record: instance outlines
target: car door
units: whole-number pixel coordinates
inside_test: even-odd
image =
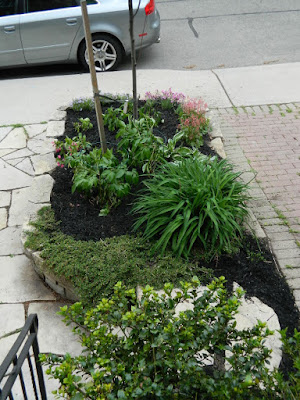
[[[10,66],[21,65],[26,63],[24,56],[23,51],[20,35],[20,31],[19,22],[20,18],[18,6],[18,0],[0,0],[0,67],[5,67]]]
[[[69,58],[70,50],[76,34],[82,23],[81,10],[78,0],[25,0],[26,6],[26,12],[20,16],[20,27],[25,59],[28,63],[51,62],[64,61]]]

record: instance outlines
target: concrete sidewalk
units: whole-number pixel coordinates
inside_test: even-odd
[[[295,102],[300,101],[300,63],[287,64],[206,71],[143,70],[138,71],[138,92],[143,96],[145,92],[171,88],[175,91],[181,91],[191,97],[202,97],[208,103],[210,108],[221,108],[235,106],[260,105]],[[59,106],[70,104],[73,98],[91,96],[92,92],[89,74],[68,75],[0,80],[0,126],[8,124],[24,123],[28,124],[48,121],[50,117]],[[99,88],[102,92],[121,93],[131,93],[131,71],[116,71],[98,75]]]
[[[181,91],[192,97],[202,97],[212,110],[214,120],[222,132],[228,158],[247,173],[245,177],[256,179],[252,187],[254,198],[252,207],[273,245],[274,253],[294,292],[299,308],[300,302],[300,277],[299,218],[300,192],[300,63],[292,64],[211,71],[139,71],[138,86],[140,93],[171,88],[175,91]],[[34,271],[23,251],[20,240],[20,234],[25,215],[50,202],[49,190],[42,190],[52,182],[47,173],[54,165],[51,131],[55,124],[63,126],[64,122],[52,121],[61,119],[61,113],[52,114],[61,106],[69,104],[74,98],[91,96],[91,86],[88,73],[82,75],[33,78],[0,81],[0,280],[0,336],[22,326],[27,315],[36,312],[40,322],[39,339],[41,352],[64,353],[68,351],[74,354],[79,353],[79,347],[70,331],[55,313],[63,303],[50,289],[46,288]],[[99,85],[104,92],[130,93],[131,78],[129,70],[99,75]],[[15,339],[14,335],[0,341],[0,364]],[[270,319],[270,310],[264,313]],[[26,126],[11,126],[19,123]]]

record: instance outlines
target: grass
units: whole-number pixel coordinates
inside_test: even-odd
[[[0,128],[11,127],[14,129],[17,128],[24,127],[24,124],[18,123],[14,124],[11,124],[1,125]]]
[[[289,227],[290,225],[287,218],[286,217],[282,212],[282,211],[278,209],[274,206],[273,207],[273,208],[276,213],[278,217],[282,222],[282,225],[288,226]]]
[[[202,267],[195,263],[189,262],[182,259],[176,259],[169,251],[163,256],[150,256],[151,245],[143,241],[138,237],[126,235],[98,241],[79,241],[61,232],[59,228],[59,223],[55,221],[54,211],[49,207],[44,207],[38,213],[38,219],[31,224],[36,228],[33,232],[27,232],[26,246],[36,251],[40,251],[44,261],[44,266],[58,276],[63,276],[73,284],[78,295],[85,304],[92,306],[106,296],[112,294],[114,285],[119,281],[125,282],[127,286],[134,287],[138,284],[144,286],[148,284],[160,289],[167,281],[178,285],[180,281],[190,279],[196,274],[203,283],[211,281],[213,275],[212,270]]]

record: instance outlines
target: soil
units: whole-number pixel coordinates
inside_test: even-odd
[[[201,260],[201,265],[213,268],[216,276],[226,276],[228,288],[232,288],[233,282],[237,282],[246,292],[247,297],[255,296],[274,310],[278,316],[282,330],[287,327],[289,334],[293,333],[294,328],[299,328],[299,313],[295,305],[294,300],[289,288],[278,269],[267,242],[258,241],[251,236],[247,236],[244,241],[244,246],[236,255],[223,255],[207,264]],[[133,217],[130,213],[131,205],[136,193],[141,188],[141,183],[133,189],[131,194],[124,199],[119,207],[111,211],[108,216],[99,217],[99,206],[77,193],[71,194],[72,172],[65,168],[57,167],[52,175],[55,181],[51,197],[51,204],[57,219],[61,221],[61,229],[66,235],[71,235],[78,240],[96,240],[127,234],[132,232]],[[99,136],[95,127],[97,126],[95,112],[75,112],[69,108],[67,115],[65,136],[74,137],[73,123],[81,117],[89,117],[94,126],[93,130],[88,131],[86,135],[88,140],[95,146],[99,146]],[[177,115],[170,111],[162,111],[164,123],[159,126],[155,133],[166,140],[172,137],[178,125]],[[108,147],[116,149],[117,142],[114,135],[106,130],[106,135]],[[208,144],[208,137],[200,151],[209,155],[214,155]],[[281,367],[287,372],[291,366],[289,360],[284,356]]]

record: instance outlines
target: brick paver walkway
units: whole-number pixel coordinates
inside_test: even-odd
[[[251,186],[254,199],[251,203],[255,213],[271,242],[276,258],[294,293],[298,306],[300,302],[300,104],[290,104],[286,105],[278,105],[223,109],[216,111],[224,138],[225,150],[229,159],[235,164],[239,170],[245,171],[245,180],[253,179]]]

